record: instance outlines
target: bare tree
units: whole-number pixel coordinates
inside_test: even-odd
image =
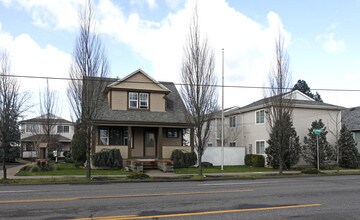
[[[181,75],[182,84],[181,93],[187,109],[189,113],[188,116],[189,121],[194,123],[195,144],[195,148],[197,152],[199,168],[198,171],[200,176],[202,173],[202,168],[201,163],[203,154],[205,150],[207,140],[209,136],[210,121],[213,117],[218,108],[216,85],[217,80],[214,74],[214,53],[207,40],[207,38],[201,39],[197,12],[196,8],[190,24],[188,39],[184,47]]]
[[[109,75],[108,62],[103,45],[102,44],[100,38],[95,31],[94,16],[91,1],[89,0],[84,8],[82,8],[79,14],[80,22],[80,30],[73,53],[73,62],[69,72],[71,80],[67,91],[69,100],[74,113],[75,119],[86,133],[86,141],[87,173],[86,175],[90,180],[91,176],[91,165],[90,161],[91,157],[91,149],[95,141],[95,136],[94,121],[97,117],[102,107],[101,103],[100,103],[105,81],[103,81],[103,78]]]
[[[334,128],[332,129],[328,129],[329,132],[334,136],[335,140],[335,154],[336,158],[337,170],[339,173],[339,167],[340,155],[339,144],[341,125],[341,112],[339,109],[339,111],[335,113],[335,115],[330,112],[328,112],[330,118],[330,122],[334,125]],[[328,127],[330,127],[329,125]]]
[[[24,111],[29,108],[25,108],[25,103],[29,98],[29,94],[26,92],[21,94],[19,91],[20,86],[16,79],[12,75],[11,71],[11,67],[8,54],[5,50],[0,59],[1,64],[0,68],[0,141],[1,147],[3,151],[3,179],[7,179],[6,161],[7,157],[7,153],[11,145],[11,143],[17,141],[19,137],[19,128],[18,119]]]
[[[43,92],[40,92],[40,122],[41,120],[40,126],[42,131],[49,150],[52,150],[56,149],[57,154],[56,155],[56,161],[57,163],[58,155],[58,147],[56,133],[57,133],[56,129],[58,108],[57,105],[57,95],[54,91],[50,90],[49,83],[47,79],[47,82],[46,87]]]
[[[278,35],[275,41],[275,53],[271,68],[270,69],[268,81],[269,83],[269,87],[268,94],[265,94],[265,103],[267,110],[265,115],[267,120],[270,127],[270,133],[276,133],[277,143],[274,143],[277,149],[277,156],[279,159],[279,173],[282,174],[283,170],[283,160],[285,148],[289,147],[289,139],[290,137],[285,130],[286,126],[284,119],[289,116],[291,119],[292,111],[292,99],[290,91],[291,91],[291,73],[289,69],[289,59],[284,47],[284,39],[279,29]]]

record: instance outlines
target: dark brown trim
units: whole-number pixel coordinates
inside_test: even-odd
[[[129,91],[140,92],[153,93],[168,94],[172,91],[168,91],[154,90],[148,90],[133,88],[118,88],[112,87],[112,88],[108,90],[112,91],[110,90],[119,91]]]
[[[110,98],[110,102],[109,105],[111,110],[112,108],[112,90],[110,90],[110,95],[109,100]]]

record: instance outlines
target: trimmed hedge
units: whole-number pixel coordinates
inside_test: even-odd
[[[193,152],[184,152],[181,150],[174,150],[171,155],[171,160],[173,161],[174,167],[175,168],[187,168],[196,164],[197,161],[197,157],[195,153]]]
[[[117,168],[121,169],[123,166],[123,160],[119,149],[104,149],[99,152],[95,153],[95,154],[93,157],[93,165],[99,167],[104,167]]]
[[[245,156],[245,164],[246,166],[259,167],[265,167],[265,157],[262,155],[252,154],[248,154],[246,155]]]

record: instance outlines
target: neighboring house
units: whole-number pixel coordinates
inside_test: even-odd
[[[22,158],[36,158],[40,157],[40,152],[42,158],[47,158],[48,153],[57,149],[59,153],[59,156],[63,156],[64,151],[70,151],[70,147],[72,138],[74,133],[74,128],[73,123],[60,117],[52,115],[50,116],[52,130],[50,132],[50,139],[45,134],[44,127],[47,127],[46,124],[51,124],[45,121],[49,120],[45,116],[41,116],[22,121],[20,123],[21,130],[21,134],[20,138]]]
[[[352,107],[354,108],[349,108],[342,111],[342,123],[346,126],[348,130],[352,132],[354,139],[357,144],[357,147],[360,152],[360,107]]]
[[[158,82],[140,69],[121,79],[107,79],[107,84],[103,92],[103,102],[101,111],[95,122],[96,128],[98,130],[96,144],[93,148],[93,153],[98,152],[105,148],[110,149],[116,148],[120,150],[123,159],[166,159],[170,158],[172,151],[176,149],[184,150],[189,152],[193,152],[193,125],[187,121],[185,116],[186,110],[181,98],[174,84],[170,82]],[[185,141],[184,136],[190,137],[190,141]]]
[[[266,118],[266,115],[268,110],[264,99],[260,100],[245,106],[236,108],[225,112],[225,138],[237,137],[231,141],[225,141],[226,146],[232,146],[245,147],[246,149],[245,154],[261,154],[265,155],[265,150],[268,145],[267,141],[269,137],[270,128]],[[301,92],[296,90],[285,96],[286,97],[291,95],[293,102],[292,118],[293,124],[300,139],[300,143],[302,143],[304,138],[308,133],[308,129],[310,128],[313,121],[321,119],[329,132],[327,135],[327,139],[331,145],[335,145],[335,135],[336,131],[340,131],[341,113],[342,107],[315,101]],[[218,141],[221,141],[219,133],[221,130],[217,129],[217,131],[211,131],[213,136],[209,138],[208,146],[214,146],[213,141],[215,136],[217,140],[216,146],[220,146]],[[231,132],[235,130],[239,133],[237,134],[226,134],[229,130]],[[216,123],[219,123],[218,118]]]

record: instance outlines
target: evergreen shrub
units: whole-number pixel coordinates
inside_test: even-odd
[[[119,149],[104,149],[99,152],[95,153],[95,154],[93,157],[93,162],[94,166],[101,167],[117,168],[120,169],[123,167],[123,160]]]
[[[245,155],[245,164],[246,166],[259,167],[264,167],[265,165],[265,159],[263,155],[252,154],[249,154]]]
[[[196,164],[197,161],[197,157],[195,153],[193,152],[184,152],[181,150],[174,150],[171,155],[171,160],[173,161],[174,167],[175,168],[187,168]]]

